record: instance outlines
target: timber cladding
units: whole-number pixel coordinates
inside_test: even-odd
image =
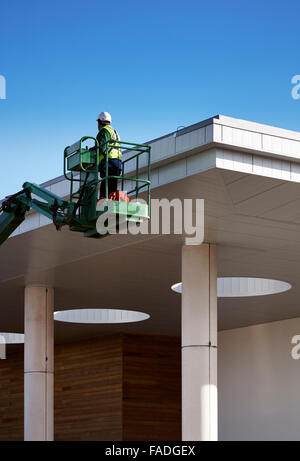
[[[89,341],[60,345],[55,348],[55,440],[64,441],[122,440],[122,337],[117,335]]]
[[[7,347],[6,356],[6,360],[0,360],[0,441],[14,441],[23,440],[23,429],[24,409],[24,395],[23,391],[24,383],[24,369],[23,346],[15,348],[13,345],[12,350],[17,349],[17,352],[11,353],[9,347]]]
[[[180,370],[180,339],[158,336],[126,335],[119,334],[80,342],[55,345],[55,441],[124,440],[180,440],[181,409]],[[18,349],[12,353],[8,352],[6,360],[0,360],[0,441],[11,440],[23,440],[23,350]]]
[[[123,440],[142,441],[181,440],[181,354],[180,339],[160,336],[142,336],[124,335],[123,340]]]

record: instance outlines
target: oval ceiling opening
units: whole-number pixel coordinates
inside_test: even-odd
[[[240,277],[218,277],[217,292],[218,297],[247,297],[271,295],[281,293],[290,290],[292,287],[290,283],[283,281],[262,278]],[[171,289],[178,293],[182,293],[182,283],[180,282],[172,285]]]
[[[136,311],[117,309],[104,309],[100,308],[98,309],[78,309],[64,310],[58,311],[54,313],[54,320],[62,322],[76,323],[97,324],[112,324],[127,323],[138,322],[146,320],[150,318],[150,315],[142,312]]]

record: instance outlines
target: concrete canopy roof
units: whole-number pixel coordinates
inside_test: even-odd
[[[281,294],[251,298],[219,299],[219,329],[227,329],[300,316],[300,264],[300,133],[221,116],[218,116],[150,142],[152,146],[152,198],[201,198],[205,200],[205,241],[218,244],[218,276],[243,276],[269,278],[287,281],[292,284],[292,290]],[[145,322],[126,325],[80,325],[56,323],[56,342],[120,331],[142,333],[180,335],[180,296],[170,290],[171,285],[181,280],[181,236],[110,236],[100,240],[86,239],[65,229],[58,233],[46,219],[35,213],[31,213],[16,232],[0,249],[0,331],[23,332],[23,291],[26,284],[49,284],[56,289],[55,310],[85,307],[121,308],[144,311],[152,316]],[[61,178],[46,183],[46,187],[61,196],[68,196],[68,183]]]

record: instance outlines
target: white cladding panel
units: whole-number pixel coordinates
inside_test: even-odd
[[[300,360],[293,360],[291,353],[294,346],[291,342],[293,337],[300,334],[300,318],[299,318],[225,331],[219,333],[219,358],[218,362],[219,390],[219,432],[220,440],[275,440],[300,440],[299,424],[300,418],[300,395],[299,391],[300,373]]]

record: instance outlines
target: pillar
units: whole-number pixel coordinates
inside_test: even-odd
[[[49,441],[53,440],[54,398],[53,399],[54,385],[54,289],[42,286],[27,286],[25,289],[25,313],[24,318],[25,322],[24,375],[24,439],[27,441]]]
[[[184,246],[182,250],[182,440],[187,441],[212,441],[217,440],[218,434],[217,367],[217,258],[215,245],[203,244],[199,246]]]

